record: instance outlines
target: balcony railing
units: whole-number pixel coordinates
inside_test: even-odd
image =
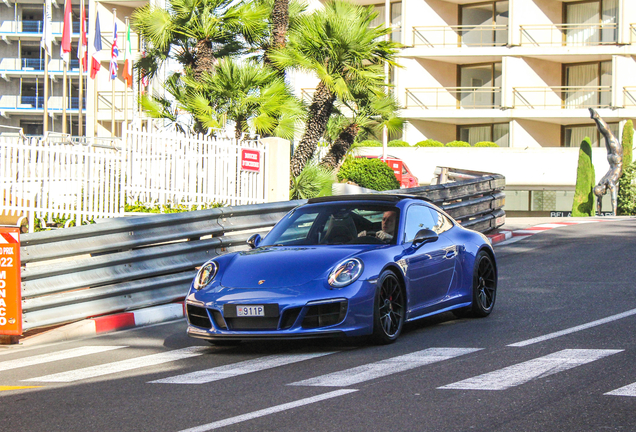
[[[501,87],[433,87],[429,88],[406,88],[406,108],[441,109],[458,109],[462,108],[473,109],[488,109],[499,108],[501,105]]]
[[[44,22],[40,20],[26,20],[22,21],[22,32],[38,33],[42,33],[43,31]]]
[[[605,24],[565,24],[543,25],[520,25],[521,38],[520,42],[522,46],[585,46],[608,45],[617,44],[617,26],[614,22]]]
[[[636,41],[636,24],[630,24],[630,44],[634,44]]]
[[[21,96],[20,100],[20,104],[23,105],[30,105],[32,109],[33,108],[36,109],[43,108],[44,102],[44,97],[42,96]]]
[[[482,47],[505,46],[508,42],[508,25],[455,25],[453,26],[423,26],[413,27],[413,46],[437,47],[456,46],[460,47],[464,46],[469,47]]]
[[[608,108],[611,104],[611,86],[552,86],[550,87],[517,87],[513,89],[514,99],[513,106],[517,109],[534,109],[556,108],[565,109],[596,108]]]
[[[22,58],[21,61],[21,65],[22,69],[44,70],[44,63],[45,63],[44,59],[36,58]]]
[[[623,101],[624,107],[636,107],[636,86],[626,86],[628,87],[624,87],[623,96],[624,97]]]

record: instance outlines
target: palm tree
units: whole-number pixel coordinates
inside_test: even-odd
[[[315,73],[320,80],[312,99],[303,136],[294,153],[291,164],[292,176],[298,176],[307,162],[312,157],[318,141],[323,134],[332,111],[336,98],[345,101],[352,100],[355,92],[364,89],[381,96],[384,83],[383,63],[387,62],[391,65],[397,66],[394,60],[399,44],[384,40],[391,30],[380,26],[371,28],[371,23],[377,15],[372,9],[351,4],[341,0],[327,2],[325,8],[308,15],[300,17],[298,26],[288,32],[289,39],[285,48],[272,51],[269,57],[278,69],[290,68]]]
[[[243,133],[252,130],[260,134],[274,135],[289,139],[294,136],[296,124],[302,119],[304,111],[299,101],[287,89],[284,82],[275,71],[252,60],[239,61],[228,58],[219,61],[213,73],[204,73],[198,80],[193,77],[183,78],[188,93],[184,100],[186,108],[192,112],[197,120],[205,127],[219,127],[225,119],[235,121],[235,135],[238,140]]]
[[[374,94],[358,95],[355,103],[348,103],[344,104],[353,115],[350,119],[341,114],[332,117],[333,129],[332,133],[337,136],[331,145],[328,152],[320,162],[320,166],[332,170],[336,168],[340,161],[350,149],[356,138],[360,133],[367,135],[375,135],[386,127],[390,135],[402,129],[403,120],[397,116],[399,108],[397,102],[391,94],[376,98]]]
[[[147,56],[138,63],[137,67],[144,69],[150,78],[156,73],[164,62],[172,57],[197,77],[203,73],[212,70],[218,58],[240,54],[247,51],[251,44],[259,39],[267,27],[267,22],[261,18],[269,12],[265,5],[252,2],[227,0],[169,0],[166,9],[149,4],[136,10],[132,15],[132,25],[147,43]]]

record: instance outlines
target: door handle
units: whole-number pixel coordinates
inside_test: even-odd
[[[447,252],[445,256],[445,258],[449,259],[453,258],[457,255],[457,251],[454,249],[452,250]]]

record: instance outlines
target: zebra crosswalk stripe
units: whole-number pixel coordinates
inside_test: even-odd
[[[105,352],[122,348],[126,348],[126,346],[85,346],[61,351],[12,360],[0,362],[0,372],[18,368],[32,366],[56,361],[68,359],[99,353]]]
[[[333,352],[321,352],[317,353],[296,353],[281,355],[273,355],[232,364],[226,365],[185,374],[152,381],[149,383],[178,384],[201,384],[268,369],[333,354]]]
[[[287,385],[304,386],[345,387],[366,381],[405,371],[430,364],[442,361],[481,350],[481,348],[431,348],[352,368],[289,384]]]
[[[534,379],[546,377],[617,353],[624,350],[567,349],[558,352],[514,365],[488,373],[467,379],[438,388],[441,389],[486,390],[503,390],[526,383]]]
[[[625,396],[636,397],[636,382],[631,384],[612,391],[605,393],[605,395],[620,396]]]
[[[70,382],[97,377],[110,374],[148,367],[202,355],[210,348],[199,346],[191,347],[160,353],[99,365],[39,377],[27,379],[22,381],[39,382]]]

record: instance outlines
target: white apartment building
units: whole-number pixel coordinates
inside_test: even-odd
[[[377,25],[388,19],[394,28],[392,38],[406,46],[401,52],[399,62],[403,67],[392,71],[391,79],[406,122],[402,138],[412,145],[427,138],[445,142],[461,140],[474,144],[480,141],[494,141],[501,148],[423,148],[413,149],[391,148],[390,153],[403,158],[423,183],[427,183],[436,165],[504,173],[507,178],[507,200],[506,211],[548,215],[553,211],[571,211],[579,144],[588,135],[593,141],[593,160],[598,181],[608,169],[605,148],[587,108],[597,109],[619,139],[625,121],[636,117],[636,0],[408,0],[385,2],[358,0],[358,4],[373,5],[378,11]],[[612,207],[604,199],[604,211]]]
[[[45,54],[40,45],[43,30],[44,2],[40,0],[4,0],[0,8],[0,126],[21,127],[26,135],[43,135],[44,109]],[[83,72],[83,132],[86,137],[120,137],[123,121],[131,122],[142,115],[138,107],[139,83],[136,77],[132,89],[127,89],[122,75],[124,67],[124,46],[126,35],[126,17],[130,17],[135,8],[145,5],[147,1],[124,0],[109,2],[87,1],[89,68],[93,51],[95,18],[99,12],[102,49],[98,54],[101,66],[95,79],[90,79],[88,70]],[[62,132],[63,94],[63,63],[60,56],[63,22],[64,0],[53,0],[52,16],[53,52],[48,65],[49,87],[48,109],[49,121],[48,131]],[[79,132],[79,61],[77,57],[77,46],[80,36],[80,2],[75,0],[72,2],[73,22],[71,59],[67,75],[68,97],[66,101],[67,132],[75,137]],[[118,75],[114,82],[110,80],[109,68],[115,14],[117,25],[119,56],[118,61]],[[138,36],[131,30],[131,43],[133,58],[138,58],[141,46]],[[16,132],[8,128],[0,128],[0,134]]]

